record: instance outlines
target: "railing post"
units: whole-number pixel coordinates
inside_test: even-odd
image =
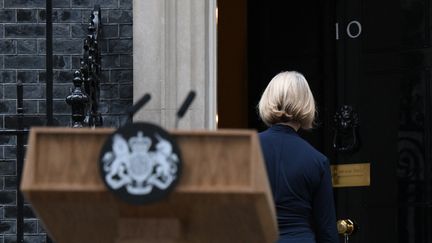
[[[99,40],[101,32],[101,20],[100,7],[96,4],[91,15],[88,30],[88,34],[84,40],[83,47],[83,56],[80,63],[80,69],[75,74],[74,83],[75,87],[71,94],[67,98],[67,103],[72,106],[72,127],[93,126],[102,126],[103,124],[102,116],[98,110],[98,104],[100,96],[100,91],[101,63],[99,43]],[[77,76],[80,80],[78,81]]]
[[[84,119],[85,121],[85,108],[89,101],[89,97],[88,96],[82,89],[82,84],[83,82],[80,71],[76,71],[74,74],[73,84],[74,82],[74,88],[71,94],[66,98],[66,102],[72,107],[72,127],[76,128],[85,126]]]

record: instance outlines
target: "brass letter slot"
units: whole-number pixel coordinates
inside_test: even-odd
[[[356,163],[354,164],[343,164],[331,165],[332,181],[334,187],[347,187],[366,186],[370,186],[370,163]]]

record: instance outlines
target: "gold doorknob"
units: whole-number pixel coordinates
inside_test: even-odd
[[[348,219],[344,219],[342,220],[338,220],[337,223],[337,229],[339,234],[347,235],[351,235],[352,234],[357,230],[357,226],[352,220]]]

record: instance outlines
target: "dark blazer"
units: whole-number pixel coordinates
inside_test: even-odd
[[[336,222],[334,202],[329,162],[327,158],[315,149],[298,135],[292,127],[277,124],[271,127],[259,135],[268,175],[275,203],[280,236],[279,243],[286,242],[310,243],[319,242],[339,242],[336,227]]]

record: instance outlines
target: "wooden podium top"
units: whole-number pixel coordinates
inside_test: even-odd
[[[53,128],[31,128],[21,188],[27,200],[31,202],[36,212],[43,222],[47,230],[57,243],[96,242],[238,242],[275,242],[278,234],[272,197],[256,132],[249,130],[187,131],[175,131],[171,133],[176,139],[180,147],[183,160],[183,172],[178,185],[168,198],[158,202],[139,206],[126,204],[115,197],[108,191],[100,177],[98,167],[100,150],[105,140],[115,130],[107,128],[89,129]]]

